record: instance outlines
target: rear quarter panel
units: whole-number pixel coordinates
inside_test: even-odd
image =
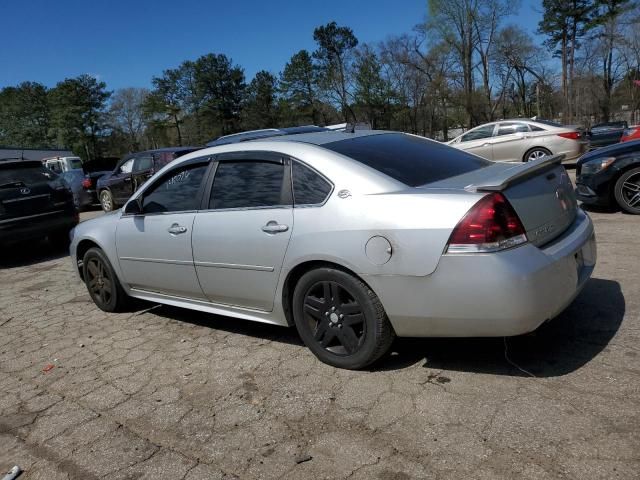
[[[341,264],[359,274],[380,275],[427,276],[435,270],[452,231],[462,217],[482,195],[447,191],[434,193],[401,193],[354,196],[343,199],[334,194],[323,207],[294,208],[294,227],[285,261],[285,272],[304,261],[321,260],[330,261]],[[365,251],[366,244],[374,235],[386,238],[391,245],[391,257],[386,263],[379,265],[370,260]]]

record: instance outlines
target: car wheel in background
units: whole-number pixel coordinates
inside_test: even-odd
[[[634,168],[622,174],[618,179],[614,187],[614,193],[616,201],[622,209],[629,213],[636,214],[640,214],[640,167],[638,168]]]
[[[382,305],[375,293],[361,281],[348,273],[333,268],[320,268],[308,272],[301,277],[295,288],[293,298],[293,316],[298,331],[306,346],[323,362],[340,368],[359,369],[371,364],[387,352],[393,341],[395,334]]]
[[[109,190],[104,190],[100,192],[100,203],[102,208],[104,212],[109,212],[113,210],[115,205],[111,194]]]
[[[83,258],[83,277],[88,290],[89,294],[96,305],[102,310],[108,312],[116,312],[124,310],[129,302],[129,298],[124,291],[111,265],[103,251],[98,248],[90,248],[85,254]]]
[[[550,151],[544,148],[540,147],[536,147],[527,151],[523,157],[523,161],[526,162],[537,160],[546,156],[551,155]]]

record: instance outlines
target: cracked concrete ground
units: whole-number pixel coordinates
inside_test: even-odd
[[[5,253],[0,262],[0,472],[20,464],[25,479],[169,479],[278,478],[293,479],[530,478],[639,478],[640,452],[640,218],[620,213],[593,212],[599,247],[599,263],[591,282],[567,311],[529,336],[507,339],[413,339],[397,340],[390,355],[368,372],[341,371],[318,362],[301,343],[295,331],[177,309],[146,304],[130,314],[105,314],[92,305],[84,287],[74,279],[68,257],[41,244],[37,255],[29,247]]]

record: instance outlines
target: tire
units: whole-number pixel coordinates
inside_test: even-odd
[[[523,157],[523,162],[527,162],[531,161],[536,160],[545,156],[551,155],[551,153],[548,149],[541,147],[534,147],[526,152]]]
[[[379,299],[373,291],[359,279],[343,271],[331,268],[319,268],[308,272],[301,277],[295,287],[292,302],[294,322],[301,338],[305,344],[319,360],[332,366],[348,369],[361,369],[373,363],[387,352],[393,341],[395,334]]]
[[[111,194],[109,190],[102,190],[99,195],[99,200],[102,208],[104,212],[109,212],[115,210],[115,203]]]
[[[102,310],[108,312],[117,312],[125,310],[130,302],[130,298],[126,295],[108,259],[102,250],[96,247],[88,249],[83,258],[83,277],[89,294],[96,305]]]
[[[632,214],[640,214],[640,167],[636,167],[623,173],[618,179],[614,187],[614,194],[616,201],[621,208],[625,211]]]

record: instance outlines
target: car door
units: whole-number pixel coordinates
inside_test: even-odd
[[[496,124],[490,124],[477,127],[469,131],[461,136],[459,142],[453,145],[456,147],[477,155],[489,160],[493,160],[493,153],[492,138]]]
[[[144,155],[137,156],[134,161],[132,173],[132,193],[138,190],[153,174],[153,158],[151,154],[142,154]]]
[[[125,203],[131,196],[133,192],[132,185],[132,178],[131,178],[135,157],[130,157],[119,164],[116,168],[109,182],[109,188],[116,204],[121,205]]]
[[[507,161],[522,161],[525,153],[529,148],[531,135],[527,124],[522,122],[502,122],[498,124],[492,143],[493,147],[493,160],[502,162]]]
[[[202,199],[203,191],[209,165],[208,160],[199,160],[173,169],[158,179],[143,192],[138,203],[142,209],[139,214],[131,215],[126,213],[129,209],[125,207],[124,213],[118,222],[116,232],[116,243],[118,259],[125,281],[134,289],[188,298],[205,299],[196,276],[191,246],[193,222]]]
[[[252,152],[244,154],[228,154],[218,156],[206,210],[196,214],[192,240],[195,268],[204,293],[211,302],[271,312],[282,265],[293,227],[293,216],[289,160],[278,154]]]

